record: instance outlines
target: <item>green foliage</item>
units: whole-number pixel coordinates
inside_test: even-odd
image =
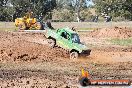
[[[53,13],[53,20],[57,20],[62,22],[66,21],[64,22],[69,22],[74,21],[74,13],[73,15],[74,12],[67,9],[62,9],[64,10],[54,10]]]
[[[29,9],[34,12],[34,14],[37,18],[41,20],[46,14],[54,9],[55,6],[56,8],[56,0],[12,0],[12,4],[13,4],[16,10],[15,16],[18,17],[25,15],[25,11],[26,13]]]
[[[0,0],[0,21],[11,21],[12,19],[13,14],[12,16],[13,12],[14,14],[14,10],[13,7],[9,6],[7,6],[8,2],[8,0]]]
[[[104,13],[110,15],[114,17],[121,17],[126,19],[127,20],[132,20],[132,9],[131,11],[132,7],[132,0],[96,0],[95,3],[96,3],[96,7],[97,13]]]
[[[80,17],[82,21],[90,21],[92,18],[92,13],[88,10],[90,9],[84,9],[80,11]]]
[[[60,9],[58,10],[63,9],[68,9],[69,7],[69,1],[71,0],[56,0],[56,4],[57,6],[56,8],[57,10]],[[70,8],[71,8],[71,7],[70,6]]]
[[[77,21],[77,17],[78,18],[83,21],[90,21],[92,18],[92,14],[89,10],[85,5],[85,0],[0,0],[0,21],[11,21],[18,17],[23,17],[28,10],[30,10],[34,12],[34,16],[40,20],[45,19],[52,19],[52,17],[54,17],[53,20],[56,19],[57,19],[60,21]],[[95,4],[96,13],[97,15],[101,15],[101,13],[107,14],[112,17],[114,21],[118,21],[131,20],[132,22],[132,0],[93,0]],[[101,20],[105,18],[102,17],[104,16],[98,18],[100,19],[101,18]],[[12,6],[8,5],[11,4]]]
[[[57,9],[59,10],[55,10],[54,9],[53,14],[52,20],[56,21],[67,22],[76,21],[76,15],[74,10],[64,9]],[[83,21],[90,21],[92,18],[92,13],[88,10],[90,9],[82,9],[80,12],[80,19]]]
[[[20,17],[24,16],[27,11],[28,13],[28,10],[30,10],[34,12],[34,16],[35,16],[40,19],[44,19],[43,18],[47,13],[52,11],[56,6],[56,0],[0,0],[0,21],[11,21],[18,17]],[[48,17],[50,18],[53,16]],[[9,5],[11,4],[12,6]]]

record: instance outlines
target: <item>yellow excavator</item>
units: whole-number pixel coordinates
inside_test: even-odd
[[[42,30],[43,29],[42,25],[43,26],[39,21],[38,23],[36,18],[34,18],[33,13],[34,12],[29,11],[31,12],[27,12],[26,15],[22,18],[16,18],[15,21],[15,26],[19,28],[19,30]]]

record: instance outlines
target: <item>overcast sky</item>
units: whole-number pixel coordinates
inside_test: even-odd
[[[87,5],[87,7],[93,5],[94,5],[93,1],[91,0],[85,0]]]

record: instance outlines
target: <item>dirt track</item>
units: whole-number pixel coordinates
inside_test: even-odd
[[[0,68],[0,85],[3,87],[30,87],[34,88],[36,86],[42,88],[50,87],[55,88],[53,87],[62,88],[71,87],[75,88],[79,86],[78,79],[81,73],[81,68],[88,70],[91,76],[91,79],[128,79],[132,80],[132,48],[130,47],[118,47],[110,45],[104,46],[106,47],[99,46],[100,44],[99,42],[97,47],[91,47],[92,50],[91,55],[86,58],[81,58],[77,60],[70,60],[68,54],[68,52],[60,48],[50,48],[47,43],[46,39],[42,33],[29,33],[9,32],[0,32],[0,63],[1,61]],[[90,40],[94,38],[87,36],[89,37],[79,34],[84,37],[82,37],[81,36],[81,40],[87,40],[85,41],[88,45],[90,41]],[[92,44],[92,42],[103,41],[95,38],[94,37],[95,41],[91,41]]]

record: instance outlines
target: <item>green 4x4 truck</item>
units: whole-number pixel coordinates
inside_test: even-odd
[[[48,43],[49,41],[50,46],[55,47],[53,46],[58,46],[69,51],[70,53],[70,59],[77,59],[80,55],[85,56],[91,55],[90,54],[91,50],[85,45],[80,42],[79,35],[74,31],[69,28],[62,28],[60,29],[56,29],[58,30],[52,29],[46,29],[46,38],[48,38]]]

